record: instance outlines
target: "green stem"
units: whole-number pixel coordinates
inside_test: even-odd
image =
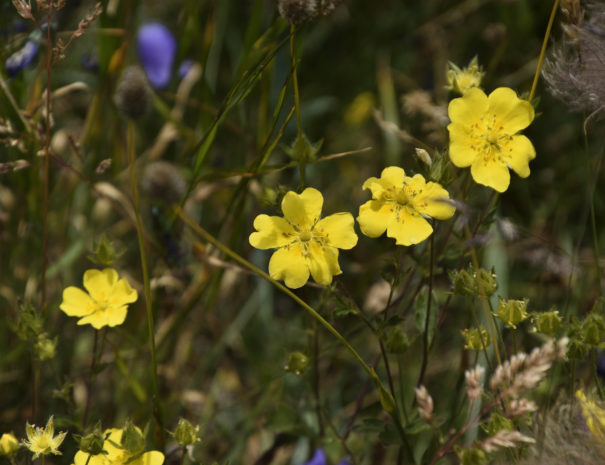
[[[339,332],[315,310],[285,286],[272,278],[266,273],[233,251],[215,238],[203,228],[195,223],[177,205],[176,210],[177,214],[193,231],[235,261],[272,284],[291,298],[302,307],[343,345],[348,349],[358,363],[367,373],[377,385],[386,392],[389,392],[378,378],[374,370],[370,368],[357,352]]]
[[[296,30],[295,25],[291,25],[290,40],[290,49],[292,68],[292,74],[294,91],[294,95],[297,125],[298,133],[302,135],[302,127],[300,106],[299,91],[297,75],[297,66],[295,46],[295,34]]]
[[[135,146],[134,142],[135,134],[135,128],[133,120],[129,120],[127,134],[128,156],[128,160],[133,201],[136,220],[138,242],[141,262],[148,327],[148,334],[151,357],[152,384],[154,409],[159,428],[162,442],[163,444],[163,434],[162,415],[160,405],[159,387],[157,371],[157,361],[156,356],[154,322],[152,308],[151,293],[143,231],[143,226],[140,211],[140,203],[135,168]]]
[[[558,8],[559,0],[555,0],[553,6],[545,34],[537,66],[528,100],[530,102],[531,102],[535,94],[545,54],[548,43],[548,41],[556,13]]]

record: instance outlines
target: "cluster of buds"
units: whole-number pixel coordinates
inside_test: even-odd
[[[449,276],[453,283],[454,291],[456,294],[464,296],[482,296],[489,297],[494,294],[497,289],[498,285],[496,281],[496,274],[492,271],[490,272],[482,268],[475,270],[473,268],[469,268],[469,270],[461,270],[453,273]]]

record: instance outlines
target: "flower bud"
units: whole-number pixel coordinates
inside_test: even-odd
[[[40,360],[49,360],[54,358],[56,354],[56,348],[57,342],[56,338],[54,339],[49,339],[45,332],[39,336],[34,348],[36,356]]]
[[[286,149],[287,154],[295,161],[300,164],[307,164],[316,160],[316,155],[320,149],[323,142],[323,139],[313,145],[304,133],[299,132],[295,141],[291,147]]]
[[[128,66],[122,73],[115,93],[114,100],[116,105],[120,111],[125,117],[133,120],[137,120],[144,116],[149,109],[152,103],[152,92],[144,72],[139,66]]]
[[[174,437],[178,444],[182,446],[186,446],[191,445],[199,441],[199,425],[194,426],[187,420],[183,418],[180,418],[176,429],[174,433]]]
[[[287,363],[284,367],[284,370],[299,375],[305,372],[308,368],[309,360],[307,356],[301,352],[293,352],[289,354]]]
[[[143,451],[145,446],[145,439],[140,429],[133,424],[129,419],[124,426],[121,441],[121,445],[126,452],[131,456],[136,455]]]
[[[97,424],[92,432],[80,438],[80,451],[93,455],[97,455],[102,453],[105,439],[105,436],[101,430],[99,424]]]
[[[14,454],[18,451],[19,447],[19,441],[15,437],[15,436],[9,433],[4,433],[0,439],[0,455],[10,456]]]
[[[552,311],[544,312],[536,315],[535,320],[536,330],[539,332],[547,335],[553,337],[559,329],[561,325],[562,319],[559,315],[558,311],[554,310]]]
[[[451,62],[448,63],[448,68],[446,74],[448,84],[446,88],[454,91],[463,95],[470,89],[474,87],[479,87],[484,73],[482,71],[478,63],[477,57],[474,57],[466,68],[460,69],[458,66]]]
[[[510,328],[516,328],[517,324],[525,320],[528,316],[526,311],[528,299],[520,300],[510,300],[506,301],[500,298],[497,312],[495,316],[505,323],[506,326]]]
[[[602,316],[593,313],[588,315],[584,321],[582,322],[581,331],[583,342],[594,347],[598,346],[605,338],[605,323]]]
[[[477,294],[489,297],[493,295],[497,288],[496,276],[494,272],[489,272],[481,267],[473,276],[475,280],[475,289]]]
[[[465,344],[464,348],[471,350],[483,350],[484,346],[486,349],[490,344],[490,339],[488,334],[484,327],[481,326],[479,329],[475,328],[468,329],[464,329],[461,333],[465,340]]]
[[[385,345],[388,352],[392,353],[396,353],[400,354],[405,352],[408,348],[410,344],[409,338],[402,328],[397,326],[392,329],[389,333],[386,339]]]
[[[93,254],[88,256],[88,259],[95,263],[107,266],[111,265],[120,257],[125,253],[126,249],[116,250],[114,245],[103,233],[98,242],[94,245]]]
[[[450,277],[453,283],[454,291],[455,294],[463,296],[471,296],[475,294],[474,289],[474,280],[470,274],[465,270],[461,270],[456,272],[451,273]]]
[[[460,460],[461,465],[486,465],[489,461],[488,457],[484,451],[478,448],[471,447],[463,449],[457,448],[456,452]]]

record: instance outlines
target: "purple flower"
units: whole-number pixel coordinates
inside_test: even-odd
[[[184,59],[181,63],[178,70],[178,75],[180,79],[183,79],[188,73],[190,71],[194,64],[193,60],[189,59]]]
[[[317,448],[313,456],[310,461],[309,461],[302,465],[327,465],[327,458],[322,448]]]
[[[171,32],[163,25],[159,23],[149,23],[140,28],[137,35],[137,49],[140,60],[150,82],[155,89],[160,89],[168,85],[170,80],[177,47],[177,43],[175,38]]]
[[[39,48],[38,43],[32,40],[28,40],[22,48],[7,58],[5,66],[7,72],[11,77],[16,75],[21,70],[33,62]]]

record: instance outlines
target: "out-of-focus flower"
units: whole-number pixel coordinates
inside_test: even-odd
[[[156,89],[160,89],[166,87],[170,81],[172,73],[172,69],[177,48],[177,43],[174,36],[167,27],[160,23],[149,23],[140,28],[136,38],[138,55],[143,67],[152,86]]]
[[[319,448],[315,450],[314,454],[311,459],[303,464],[304,465],[327,465],[327,458],[325,453],[322,448]]]
[[[533,122],[534,110],[530,103],[517,97],[515,92],[508,88],[497,88],[488,97],[480,88],[472,88],[461,97],[450,101],[448,112],[451,122],[448,127],[450,137],[449,154],[452,164],[462,168],[470,166],[473,179],[478,183],[488,186],[499,192],[507,191],[510,181],[509,167],[524,179],[530,175],[529,161],[536,157],[535,150],[529,138],[517,133]]]
[[[285,217],[270,216],[263,214],[256,217],[253,224],[257,231],[250,235],[249,241],[252,246],[261,249],[276,249],[269,262],[269,273],[273,279],[285,281],[286,286],[293,288],[302,287],[308,280],[310,274],[318,284],[329,285],[332,281],[332,277],[342,272],[338,263],[338,249],[351,249],[356,245],[358,238],[354,231],[354,221],[351,213],[336,213],[320,220],[323,203],[323,196],[317,189],[307,188],[299,195],[292,191],[288,192],[282,200],[282,211]]]
[[[602,408],[596,405],[595,401],[588,400],[583,390],[578,390],[576,393],[576,398],[578,399],[586,425],[595,439],[599,441],[600,444],[605,444],[605,409]]]
[[[132,289],[125,277],[119,280],[117,271],[111,268],[107,268],[101,271],[93,269],[87,270],[84,274],[83,283],[88,293],[74,286],[67,287],[63,293],[63,300],[59,308],[69,316],[81,317],[77,325],[91,324],[96,330],[106,326],[114,326],[122,324],[126,317],[128,304],[136,301],[138,296],[136,290]]]
[[[162,465],[164,461],[164,454],[159,451],[149,451],[141,454],[140,451],[134,453],[128,450],[122,442],[124,429],[119,429],[113,428],[105,431],[106,438],[103,445],[103,449],[106,453],[95,455],[91,455],[80,450],[75,454],[73,462],[76,465]]]
[[[128,67],[122,72],[114,97],[114,102],[124,117],[134,120],[137,120],[143,117],[147,112],[151,106],[153,97],[152,92],[145,74],[139,66],[134,65]]]
[[[48,421],[45,427],[35,427],[35,425],[26,424],[26,429],[27,441],[23,441],[23,443],[33,454],[33,459],[35,459],[42,455],[54,454],[55,455],[62,455],[58,449],[67,434],[66,432],[61,432],[56,436],[54,436],[54,425],[53,416],[51,416]]]
[[[474,87],[480,87],[481,81],[484,73],[482,71],[478,63],[476,55],[471,61],[468,66],[462,69],[455,64],[451,62],[448,63],[448,68],[446,74],[448,83],[446,88],[464,95],[468,90]]]
[[[403,245],[407,246],[424,241],[433,231],[431,224],[426,220],[425,216],[444,220],[452,217],[456,208],[450,203],[449,194],[440,184],[432,182],[427,183],[422,175],[418,174],[412,177],[405,176],[405,171],[401,168],[393,166],[384,169],[381,174],[381,178],[372,177],[366,180],[362,187],[371,191],[373,199],[363,204],[360,208],[357,220],[363,233],[370,237],[379,237],[386,231],[388,237],[395,238],[397,245]]]
[[[6,70],[9,76],[15,76],[20,71],[32,63],[38,52],[39,46],[37,42],[29,39],[22,48],[7,58],[5,65]]]
[[[177,427],[174,433],[174,437],[178,444],[182,446],[186,446],[194,444],[200,441],[199,434],[199,425],[194,425],[185,418],[180,418],[178,421]]]
[[[344,121],[347,126],[358,126],[367,120],[372,116],[372,112],[376,104],[376,100],[373,93],[369,92],[363,92],[356,96],[353,100],[347,107],[344,114]]]
[[[10,456],[14,454],[19,448],[19,442],[13,434],[9,433],[4,433],[0,439],[0,455]]]
[[[178,70],[178,75],[180,79],[182,79],[186,76],[193,66],[195,62],[193,60],[189,59],[184,59],[180,64]]]

